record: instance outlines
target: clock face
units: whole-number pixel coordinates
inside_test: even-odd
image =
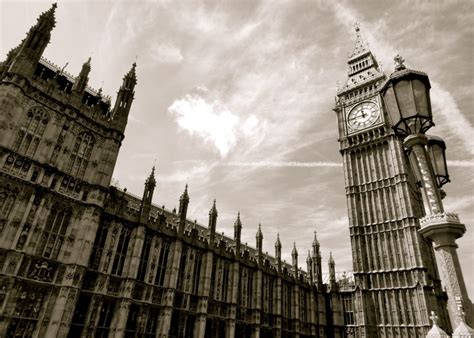
[[[380,111],[376,103],[371,101],[367,101],[359,104],[354,107],[350,111],[347,116],[347,124],[350,129],[354,131],[364,129],[374,124],[377,120],[379,116]]]

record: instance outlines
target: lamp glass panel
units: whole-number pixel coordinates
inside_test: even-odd
[[[412,171],[417,182],[423,181],[422,180],[422,178],[421,173],[419,167],[417,158],[414,152],[415,151],[410,151],[409,156],[410,168],[411,166]]]
[[[413,116],[417,114],[414,98],[413,92],[411,86],[411,81],[405,80],[401,80],[395,84],[395,91],[397,96],[397,100],[400,107],[400,112],[403,118],[407,118]]]
[[[446,167],[444,149],[440,146],[438,144],[434,144],[431,146],[432,150],[432,157],[433,155],[432,162],[433,162],[435,167],[436,167],[435,171],[436,175],[446,177],[447,175],[447,169]]]
[[[416,79],[412,81],[413,91],[417,107],[418,113],[419,114],[423,116],[430,117],[431,117],[431,112],[430,107],[428,103],[428,100],[429,92],[426,85],[421,81],[417,79]]]
[[[393,125],[395,125],[399,122],[401,118],[394,92],[393,87],[388,87],[383,96],[383,100],[386,108],[389,114],[392,124]]]

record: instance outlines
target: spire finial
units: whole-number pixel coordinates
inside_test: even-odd
[[[369,52],[369,47],[367,41],[364,40],[360,31],[360,24],[357,22],[354,23],[354,28],[356,33],[356,37],[355,46],[353,52],[349,55],[349,59],[351,59],[359,55]]]
[[[434,311],[431,311],[431,314],[429,318],[432,320],[433,324],[433,327],[435,324],[436,326],[439,318]]]
[[[404,64],[405,60],[398,54],[394,57],[395,65],[395,70],[397,71],[402,70],[406,68]]]
[[[354,24],[354,28],[357,33],[360,31],[360,24],[359,22],[355,22]]]

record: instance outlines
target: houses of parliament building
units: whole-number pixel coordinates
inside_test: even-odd
[[[263,234],[258,228],[255,249],[240,242],[242,224],[237,214],[233,239],[216,233],[218,214],[215,202],[210,208],[208,226],[203,226],[187,219],[189,199],[187,186],[180,197],[178,210],[167,210],[151,203],[155,187],[154,167],[145,183],[142,199],[109,185],[123,140],[137,80],[135,63],[125,75],[113,105],[107,96],[87,86],[91,60],[84,63],[79,75],[73,78],[42,57],[55,25],[55,5],[41,14],[19,45],[11,50],[0,66],[0,337],[263,337],[425,337],[431,326],[430,311],[437,312],[440,327],[451,330],[432,246],[418,234],[418,218],[423,215],[423,206],[400,143],[385,120],[379,90],[386,77],[357,29],[355,48],[348,61],[349,77],[345,86],[338,91],[335,110],[338,119],[340,150],[343,157],[354,272],[354,278],[336,279],[334,260],[329,258],[329,280],[323,283],[320,244],[315,236],[305,272],[298,268],[298,252],[293,248],[291,265],[282,261],[280,240],[276,240],[274,258],[262,252]],[[368,124],[345,125],[344,115],[369,104],[373,114]]]

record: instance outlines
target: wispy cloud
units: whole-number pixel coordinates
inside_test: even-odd
[[[248,167],[342,167],[342,163],[334,162],[310,162],[288,161],[268,161],[246,162],[242,162],[233,161],[229,162],[223,162],[218,164],[221,166],[225,166]]]
[[[180,49],[177,47],[169,44],[159,43],[150,47],[150,54],[152,58],[155,62],[164,63],[178,63],[183,60],[183,56]]]

